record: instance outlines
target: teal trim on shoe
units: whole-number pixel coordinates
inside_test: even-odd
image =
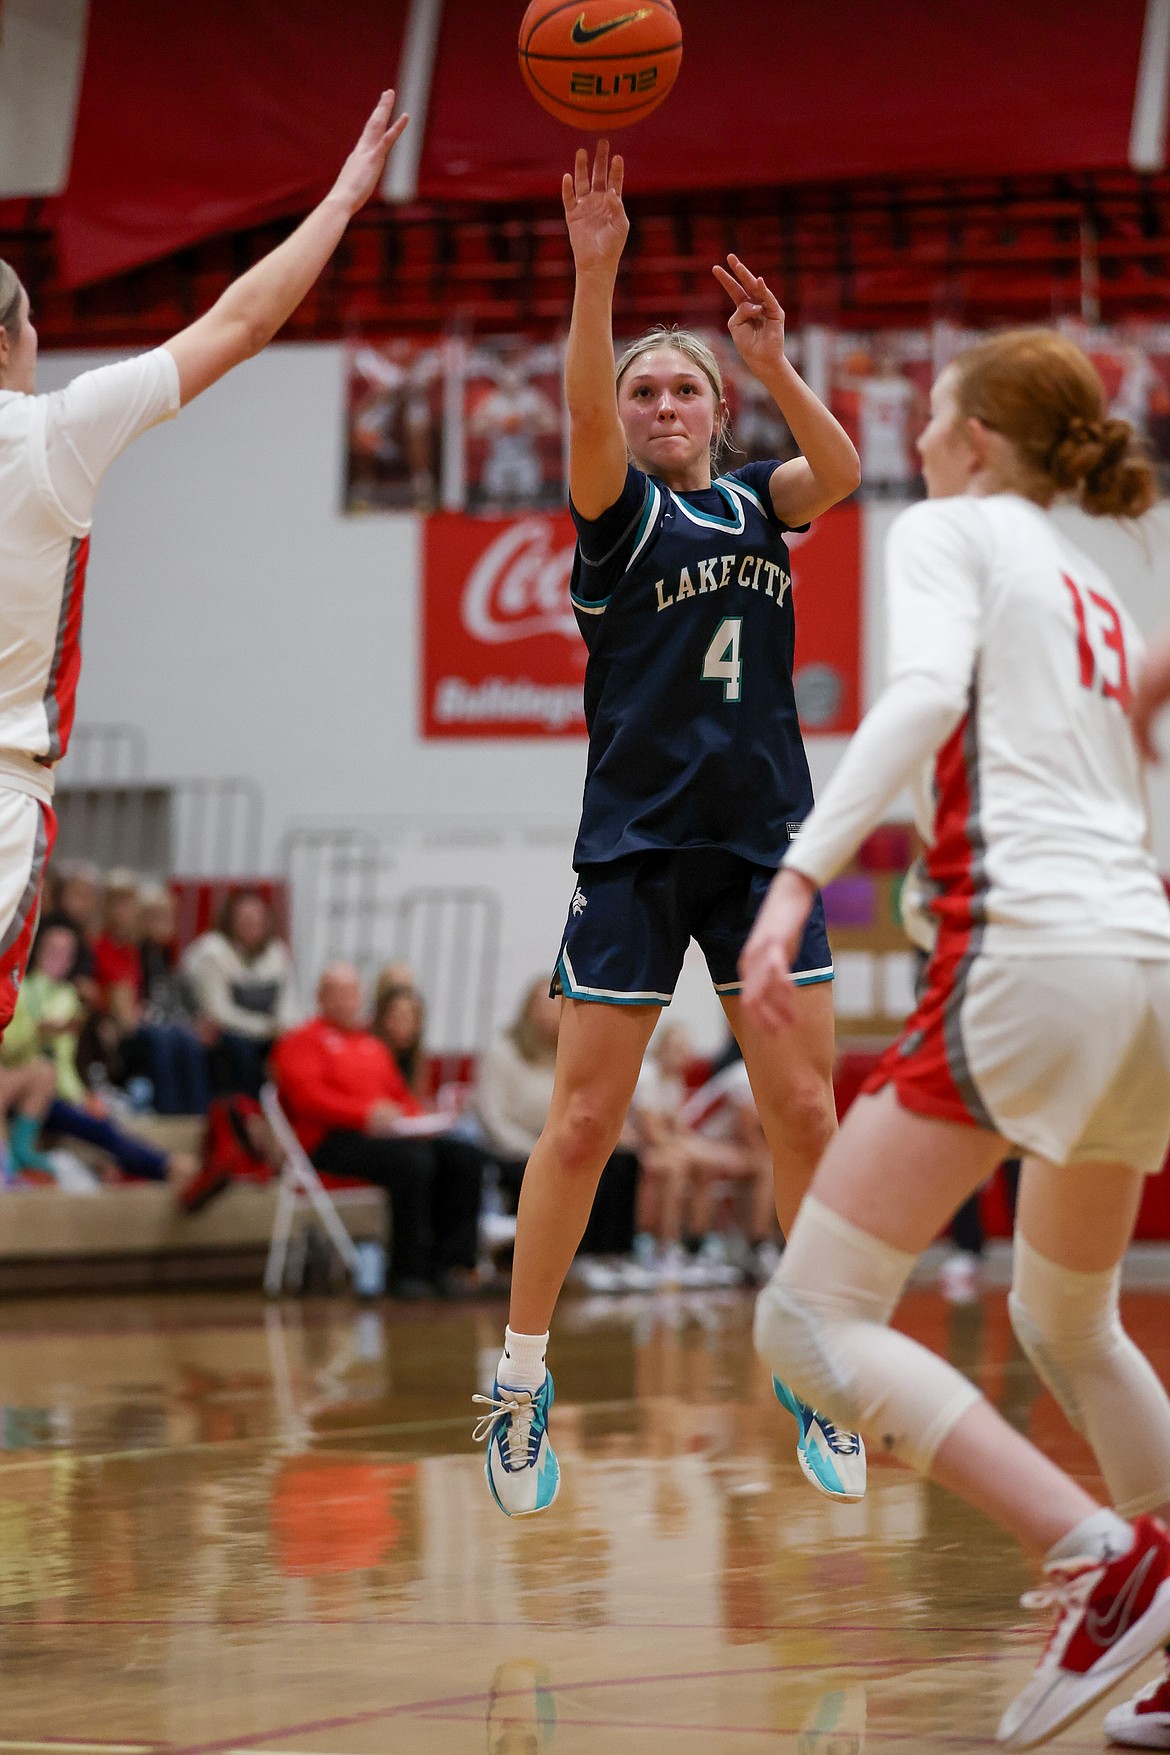
[[[773,1390],[779,1402],[796,1419],[801,1431],[801,1442],[807,1429],[809,1420],[809,1410],[781,1380],[773,1374],[772,1379]]]
[[[506,1413],[486,1416],[474,1436],[487,1437],[488,1447],[485,1463],[485,1477],[493,1498],[500,1510],[510,1517],[532,1515],[549,1508],[559,1493],[559,1465],[547,1433],[548,1415],[555,1393],[551,1373],[546,1372],[544,1383],[533,1397],[533,1415],[528,1444],[528,1461],[516,1469],[509,1465],[504,1441],[511,1416]],[[545,1451],[535,1478],[534,1503],[505,1503],[493,1473],[493,1457],[497,1458],[501,1469],[501,1486],[507,1491],[507,1479],[517,1481],[535,1471],[542,1444]],[[493,1386],[492,1398],[477,1396],[473,1400],[499,1405],[501,1391],[498,1381]]]
[[[845,1492],[844,1486],[830,1456],[818,1446],[808,1444],[807,1435],[801,1439],[798,1448],[802,1450],[806,1473],[815,1479],[816,1483],[828,1494],[837,1498],[843,1497]]]
[[[811,1483],[828,1496],[841,1501],[852,1502],[864,1495],[865,1469],[864,1446],[856,1434],[842,1434],[839,1428],[819,1415],[773,1374],[772,1385],[777,1400],[798,1422],[797,1458],[802,1471]],[[846,1466],[852,1474],[861,1474],[851,1487],[841,1474],[833,1453],[838,1450],[848,1461]]]

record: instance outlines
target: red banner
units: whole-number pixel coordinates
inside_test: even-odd
[[[571,517],[564,512],[511,519],[482,519],[454,513],[433,516],[426,521],[424,568],[422,734],[429,738],[539,737],[584,735],[582,695],[586,653],[570,603],[569,582],[575,537]]]
[[[557,737],[584,735],[582,692],[586,655],[568,595],[575,532],[567,512],[510,519],[484,519],[452,513],[426,519],[423,586],[421,731],[424,738]],[[837,735],[856,728],[860,702],[861,512],[851,503],[820,518],[807,537],[790,539],[797,610],[796,689],[806,732]]]
[[[818,518],[806,536],[790,536],[796,627],[794,679],[802,726],[806,736],[847,734],[857,728],[861,709],[862,617],[862,508],[851,501]]]

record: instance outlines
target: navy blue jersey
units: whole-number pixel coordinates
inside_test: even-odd
[[[584,691],[589,748],[582,817],[574,858],[577,868],[647,849],[719,847],[763,865],[778,866],[793,828],[812,810],[812,791],[793,692],[794,625],[789,554],[768,490],[775,463],[762,461],[721,477],[708,489],[680,494],[630,465],[621,498],[595,521],[573,512],[578,534],[571,585],[573,605],[589,652]]]

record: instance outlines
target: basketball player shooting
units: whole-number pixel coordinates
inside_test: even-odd
[[[573,893],[552,986],[564,999],[551,1113],[525,1170],[518,1215],[509,1325],[492,1398],[477,1430],[488,1443],[487,1480],[495,1501],[509,1516],[539,1513],[555,1500],[560,1474],[547,1431],[553,1386],[544,1357],[553,1308],[585,1227],[603,1166],[618,1141],[649,1039],[672,996],[689,940],[695,937],[743,1054],[773,1162],[776,1208],[782,1229],[790,1225],[821,1151],[834,1131],[832,963],[820,903],[814,904],[796,961],[798,1023],[783,1051],[743,1013],[736,963],[772,874],[813,803],[793,688],[795,625],[786,534],[848,496],[860,479],[856,452],[841,426],[794,371],[784,352],[784,313],[766,283],[734,255],[713,271],[733,304],[728,327],[740,355],[778,405],[803,454],[794,460],[756,462],[711,480],[728,419],[718,361],[703,339],[679,328],[651,330],[614,360],[611,299],[629,226],[622,201],[623,162],[602,141],[592,163],[581,149],[561,189],[577,274],[566,364],[572,510],[578,534],[570,592],[589,657],[584,689],[589,751]],[[776,1379],[775,1394],[797,1421],[797,1460],[814,1487],[836,1499],[858,1499],[865,1491],[865,1453],[858,1435],[820,1416]]]

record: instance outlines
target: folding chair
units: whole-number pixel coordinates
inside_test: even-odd
[[[281,1106],[275,1087],[270,1082],[261,1089],[260,1100],[262,1110],[272,1129],[283,1156],[279,1179],[277,1205],[264,1279],[264,1289],[267,1296],[278,1297],[283,1288],[293,1227],[297,1214],[308,1209],[318,1218],[329,1240],[336,1250],[353,1282],[357,1263],[357,1248],[339,1214],[337,1199],[326,1190],[316,1169],[301,1145]]]

